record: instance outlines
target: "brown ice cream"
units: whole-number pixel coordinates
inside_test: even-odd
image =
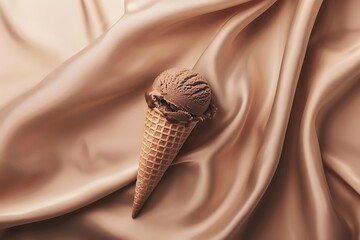
[[[139,166],[132,209],[132,218],[136,217],[152,192],[156,187],[165,172],[177,155],[182,146],[198,122],[208,118],[212,118],[216,111],[208,82],[205,78],[192,70],[178,69],[170,69],[161,73],[155,80],[152,86],[145,94],[149,108],[147,112],[145,123],[145,128],[140,156]]]
[[[187,123],[200,120],[209,119],[215,115],[216,109],[214,105],[210,87],[206,79],[193,70],[179,69],[170,69],[161,73],[155,80],[152,86],[145,94],[147,103],[150,108],[157,108],[166,118],[169,122]]]

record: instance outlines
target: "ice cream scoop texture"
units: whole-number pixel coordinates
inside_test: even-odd
[[[174,68],[162,72],[155,80],[151,88],[145,93],[148,106],[151,108],[158,108],[170,122],[180,122],[187,123],[191,121],[200,121],[211,118],[215,115],[216,109],[214,105],[211,90],[209,84],[205,78],[193,70],[181,69],[175,69]]]

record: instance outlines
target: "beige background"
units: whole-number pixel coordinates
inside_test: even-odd
[[[288,239],[318,239],[322,240],[359,239],[360,145],[360,36],[359,1],[253,1],[237,0],[127,1],[125,5],[120,1],[27,1],[1,0],[0,5],[0,226],[2,239]],[[144,91],[161,71],[174,66],[194,69],[207,77],[213,90],[219,110],[215,118],[198,125],[136,220],[131,219],[131,208],[146,110]]]

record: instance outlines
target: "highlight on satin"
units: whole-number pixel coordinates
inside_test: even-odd
[[[360,27],[360,1],[308,0],[203,0],[199,1],[121,0],[36,1],[0,0],[0,239],[156,239],[313,240],[359,240],[360,216]],[[151,173],[156,175],[159,168],[166,166],[154,188],[141,206],[136,218],[132,218],[135,189],[142,187],[143,177],[150,176],[141,160],[145,155],[149,159],[165,161],[151,166]],[[157,145],[159,156],[148,150],[142,140],[157,141],[156,132],[151,125],[154,120],[160,128],[157,134],[173,130],[173,135],[164,134],[167,140]],[[154,79],[166,70],[179,69],[171,83],[182,82],[180,87],[153,85]],[[188,93],[183,86],[199,85],[198,91]],[[174,149],[175,145],[180,148],[168,156],[165,149]],[[174,97],[164,96],[169,91],[178,94]],[[186,102],[193,95],[199,102]],[[161,110],[149,107],[148,103],[157,105]],[[195,73],[183,72],[184,68]]]

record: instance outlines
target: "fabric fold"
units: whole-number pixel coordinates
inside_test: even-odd
[[[35,9],[23,2],[2,0],[0,4],[0,53],[0,229],[0,238],[11,239],[191,239],[358,239],[359,211],[359,129],[360,21],[356,11],[360,6],[356,1],[345,3],[330,1],[245,1],[241,0],[163,1],[124,1],[120,9],[118,1],[74,1],[56,9],[44,0]],[[130,217],[146,110],[144,93],[158,74],[171,67],[194,69],[208,79],[218,108],[215,118],[198,124],[135,221]]]

